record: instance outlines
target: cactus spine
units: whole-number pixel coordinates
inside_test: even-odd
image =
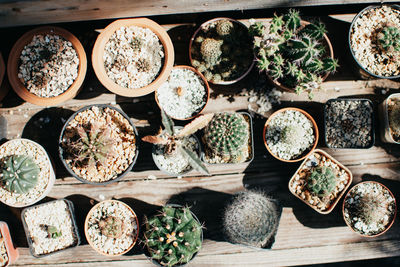
[[[99,221],[99,226],[102,234],[108,237],[113,238],[118,238],[122,236],[123,230],[123,222],[120,218],[112,216],[103,219]]]
[[[226,36],[230,35],[234,27],[233,23],[231,21],[227,20],[219,20],[216,25],[216,30],[217,34],[223,37]]]
[[[211,65],[214,65],[218,63],[222,54],[221,45],[222,47],[222,41],[211,38],[207,38],[201,43],[200,52],[204,60]]]
[[[335,173],[333,169],[329,167],[315,167],[311,172],[311,173],[307,179],[307,187],[310,192],[317,195],[321,197],[324,197],[329,195],[335,190],[337,182],[337,179]]]
[[[396,27],[390,26],[386,26],[388,27],[384,27],[380,33],[378,33],[377,37],[379,46],[383,51],[390,52],[400,52],[400,29]]]

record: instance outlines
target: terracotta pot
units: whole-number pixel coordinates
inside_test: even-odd
[[[127,97],[136,97],[149,94],[155,91],[160,85],[166,81],[172,69],[174,61],[174,48],[171,40],[165,29],[155,22],[146,18],[136,18],[132,19],[123,19],[117,20],[107,26],[96,39],[92,54],[92,62],[95,73],[100,82],[109,90],[115,94]],[[131,89],[123,87],[115,83],[107,74],[104,66],[104,62],[103,58],[105,46],[113,33],[121,27],[128,27],[131,26],[136,26],[149,29],[157,35],[164,48],[164,64],[158,76],[153,82],[146,86],[141,88]]]
[[[392,98],[399,98],[400,100],[400,93],[394,93],[396,94],[392,94],[382,102],[379,106],[379,114],[380,118],[383,118],[380,127],[380,132],[382,141],[388,143],[400,144],[400,142],[394,140],[392,132],[389,126],[388,105],[388,100]]]
[[[200,77],[204,84],[206,91],[207,97],[206,102],[200,111],[192,116],[184,119],[180,119],[170,116],[172,118],[176,120],[190,120],[200,115],[203,111],[208,103],[210,95],[210,88],[208,83],[204,76],[198,71],[194,68],[189,66],[181,65],[176,65],[178,66],[174,66],[173,69],[186,69],[191,71],[195,73]],[[155,99],[158,105],[161,110],[163,109],[161,105],[158,100],[158,97],[157,88],[155,92]]]
[[[353,178],[353,176],[349,169],[343,165],[330,155],[324,151],[319,149],[315,149],[312,153],[308,155],[306,159],[304,160],[290,180],[289,183],[289,191],[294,195],[305,203],[319,213],[324,214],[329,214],[335,207],[341,198],[350,186],[352,182]],[[291,185],[295,179],[296,174],[298,174],[302,169],[307,162],[309,158],[310,157],[316,153],[320,154],[322,155],[329,159],[336,164],[349,175],[349,180],[347,184],[336,198],[335,200],[327,210],[323,211],[320,210],[313,206],[302,198],[296,193],[294,188],[291,187]]]
[[[85,77],[87,68],[87,60],[85,51],[81,43],[73,34],[66,30],[58,27],[50,26],[44,26],[32,30],[22,35],[14,45],[9,55],[7,70],[9,80],[12,87],[17,94],[25,101],[36,105],[45,106],[53,106],[74,98],[79,93]],[[43,35],[50,34],[58,35],[71,42],[73,47],[75,50],[79,59],[79,63],[78,76],[70,87],[63,93],[57,96],[48,98],[40,97],[29,92],[22,82],[18,77],[20,57],[21,53],[25,46],[31,42],[34,36],[39,34]]]
[[[1,52],[0,54],[0,102],[6,96],[9,90],[8,88],[10,88],[7,86],[1,86],[4,78],[5,70],[5,64]]]
[[[96,205],[92,207],[86,217],[84,226],[84,230],[86,238],[89,244],[94,250],[100,254],[105,255],[103,256],[113,257],[122,255],[126,253],[132,249],[136,243],[138,239],[139,233],[139,223],[138,218],[132,208],[123,202],[118,200],[106,200],[96,204]],[[125,206],[132,214],[135,218],[136,224],[137,225],[136,236],[134,242],[124,251],[118,254],[112,254],[114,255],[107,254],[95,248],[88,234],[89,224],[89,219],[93,212],[97,211],[96,210],[100,205],[101,204],[106,202],[110,202],[119,203]]]
[[[219,17],[207,21],[200,25],[200,27],[195,31],[190,40],[189,47],[189,59],[192,65],[193,60],[192,57],[191,52],[193,43],[197,35],[204,26],[211,23],[221,20],[228,20],[241,26],[247,31],[248,31],[248,29],[246,25],[239,21],[235,20],[231,18],[223,17]],[[224,85],[228,85],[233,84],[241,80],[247,76],[248,75],[255,64],[255,59],[253,56],[253,60],[248,69],[239,77],[233,80],[229,81],[225,81],[215,82],[209,81],[210,83],[215,84]]]
[[[15,263],[19,256],[19,254],[18,250],[14,247],[10,233],[7,223],[0,221],[0,231],[2,238],[4,241],[7,253],[8,259],[8,260],[5,265],[6,266],[10,265],[14,263]]]
[[[281,161],[286,162],[297,162],[302,160],[309,156],[314,150],[316,147],[318,143],[319,135],[318,127],[315,121],[312,116],[305,111],[304,110],[292,107],[287,107],[289,108],[283,108],[275,112],[269,117],[264,126],[263,133],[263,138],[265,146],[270,154],[275,158]],[[315,141],[311,148],[307,153],[300,157],[296,159],[294,159],[288,160],[279,158],[277,155],[273,154],[268,145],[266,141],[266,131],[272,118],[279,113],[283,112],[288,110],[291,110],[300,112],[304,115],[312,122],[314,130]]]
[[[364,181],[353,186],[347,193],[344,199],[342,207],[342,214],[345,222],[348,227],[355,233],[364,237],[373,238],[373,237],[377,237],[384,234],[385,233],[391,228],[394,223],[397,213],[397,206],[396,199],[393,194],[386,186],[379,182],[373,181]],[[351,191],[355,188],[361,184],[365,184],[363,183],[373,183],[381,185],[384,188],[388,191],[394,200],[395,207],[394,208],[394,212],[392,220],[389,224],[384,231],[375,235],[368,235],[362,234],[354,230],[352,226],[349,224],[345,218],[345,213],[344,208],[345,210],[345,204],[346,200],[349,196]]]

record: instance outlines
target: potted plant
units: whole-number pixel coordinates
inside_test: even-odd
[[[255,191],[244,191],[236,194],[226,207],[223,216],[223,230],[227,240],[233,243],[246,245],[251,247],[264,248],[273,243],[275,235],[277,231],[282,210],[282,208],[276,200],[266,196],[263,192]]]
[[[78,93],[81,87],[85,77],[87,68],[87,58],[83,47],[79,40],[71,33],[59,27],[47,26],[34,29],[22,35],[14,45],[9,55],[7,70],[10,83],[17,94],[24,100],[30,103],[43,106],[50,106],[59,104],[75,97]]]
[[[85,183],[102,185],[119,180],[131,170],[136,161],[138,154],[137,132],[135,127],[128,116],[120,110],[108,105],[91,105],[83,108],[74,113],[67,121],[62,130],[59,141],[59,155],[64,165],[72,176]]]
[[[174,50],[172,42],[165,29],[155,22],[146,18],[136,18],[132,19],[121,19],[112,23],[105,28],[98,37],[95,43],[92,54],[92,64],[97,77],[106,88],[115,94],[130,97],[142,96],[153,92],[166,81],[172,69],[174,60]]]
[[[74,213],[74,207],[71,201],[64,199],[60,199],[27,208],[22,211],[21,216],[26,236],[29,246],[31,254],[35,257],[42,257],[70,248],[78,246],[80,243],[80,239]]]
[[[170,117],[179,120],[188,120],[193,118],[203,111],[208,102],[210,93],[210,89],[207,81],[202,74],[192,67],[186,66],[175,66],[172,70],[166,82],[161,85],[155,92],[155,99],[160,108],[166,112]]]
[[[349,44],[352,55],[360,68],[368,74],[374,77],[380,78],[395,79],[400,77],[400,28],[399,24],[400,18],[400,7],[397,5],[376,5],[369,6],[364,9],[355,16],[350,27],[349,36]]]
[[[37,143],[27,139],[13,139],[0,146],[0,201],[9,206],[16,207],[23,207],[31,205],[42,199],[49,193],[55,182],[55,174],[49,157],[44,148]]]
[[[193,259],[193,258],[201,248],[203,239],[203,228],[196,216],[191,212],[189,208],[171,204],[162,207],[161,211],[157,214],[145,219],[144,242],[151,259],[153,263],[163,266],[177,266],[184,265]]]
[[[331,148],[369,148],[373,146],[375,138],[374,135],[374,124],[373,105],[371,101],[367,99],[331,99],[326,102],[324,109],[325,131],[325,141],[327,146]]]
[[[281,16],[275,15],[269,23],[257,22],[252,24],[249,29],[250,34],[255,37],[254,44],[254,48],[257,59],[257,66],[260,71],[265,71],[269,79],[276,86],[282,90],[299,93],[304,91],[309,93],[309,98],[313,97],[313,90],[319,88],[322,82],[328,77],[329,73],[335,72],[338,65],[338,61],[334,59],[332,46],[326,34],[327,32],[325,26],[322,22],[311,23],[301,20],[299,12],[291,8],[289,12]]]
[[[396,214],[396,200],[392,193],[387,187],[380,183],[372,181],[366,181],[358,184],[352,187],[347,194],[343,203],[343,214],[346,224],[356,233],[366,237],[375,237],[383,234],[393,225]]]
[[[254,55],[252,51],[252,39],[246,26],[240,22],[229,18],[215,18],[204,23],[198,28],[191,38],[189,46],[189,56],[191,64],[200,72],[204,75],[207,80],[212,83],[225,85],[232,84],[244,78],[250,71],[254,64]]]
[[[400,93],[392,94],[380,104],[379,109],[380,114],[383,119],[381,126],[381,138],[383,142],[393,143],[400,144]]]
[[[9,229],[7,223],[0,221],[0,266],[7,266],[13,264],[18,259],[19,255],[18,249],[14,248]]]
[[[290,192],[316,211],[322,214],[327,214],[331,212],[337,204],[340,199],[352,183],[352,173],[343,165],[327,153],[316,148],[303,162],[289,181],[289,188]]]
[[[263,135],[265,146],[272,156],[279,160],[286,162],[295,162],[303,160],[306,157],[314,150],[318,142],[319,134],[318,128],[313,117],[303,110],[296,108],[290,107],[281,109],[275,112],[269,117],[264,126]]]
[[[216,114],[205,128],[202,140],[205,148],[203,159],[207,164],[220,164],[231,163],[233,164],[246,162],[250,162],[254,157],[253,133],[252,128],[252,119],[249,113],[242,112],[221,112]]]
[[[88,242],[95,251],[106,256],[118,256],[126,253],[133,248],[137,240],[139,231],[139,224],[138,219],[134,211],[126,204],[117,200],[106,200],[95,205],[88,213],[85,222],[85,235]]]
[[[153,136],[146,136],[142,138],[142,140],[153,144],[152,155],[153,155],[153,159],[159,169],[170,175],[180,176],[194,169],[195,169],[204,174],[209,175],[209,172],[200,159],[200,146],[199,141],[194,134],[196,131],[206,126],[213,117],[214,114],[208,114],[199,116],[183,128],[176,127],[170,117],[161,109],[162,121],[165,131],[159,131],[157,135]]]

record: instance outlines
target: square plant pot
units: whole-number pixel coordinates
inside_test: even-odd
[[[389,110],[390,110],[389,106],[391,106],[391,101],[392,103],[393,99],[398,99],[399,104],[400,102],[400,93],[394,93],[396,94],[392,94],[382,102],[379,106],[379,116],[382,120],[380,127],[381,140],[384,142],[389,143],[400,144],[400,138],[399,141],[395,140],[394,134],[393,131],[390,126],[389,117]]]
[[[347,168],[323,150],[315,149],[313,153],[308,156],[302,163],[288,183],[290,192],[309,206],[319,213],[323,214],[327,214],[332,211],[351,184],[353,177],[349,169]],[[323,196],[320,196],[311,192],[308,188],[308,180],[311,174],[312,169],[316,167],[322,167],[331,168],[335,175],[336,185],[333,191],[327,195]]]
[[[22,221],[30,251],[33,256],[39,258],[70,248],[77,247],[80,243],[80,238],[74,213],[74,207],[71,201],[64,199],[60,199],[23,209],[21,215]],[[52,210],[53,207],[57,210]]]
[[[12,264],[17,260],[19,256],[19,252],[18,251],[14,246],[11,237],[9,229],[7,223],[0,221],[0,266],[7,266]]]

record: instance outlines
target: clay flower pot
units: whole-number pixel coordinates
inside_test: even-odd
[[[12,87],[19,97],[20,97],[27,102],[37,105],[44,106],[53,106],[74,98],[79,93],[85,77],[87,68],[87,60],[85,51],[80,41],[73,34],[66,30],[58,27],[50,26],[44,26],[32,30],[22,35],[14,45],[9,55],[7,70],[9,80]],[[19,70],[19,65],[21,53],[26,45],[30,43],[35,35],[47,35],[45,34],[57,35],[72,43],[73,48],[76,52],[79,59],[78,75],[70,87],[64,92],[57,96],[51,97],[40,97],[28,91],[21,80],[18,76]]]
[[[388,103],[394,99],[400,99],[400,93],[394,93],[396,94],[392,94],[382,102],[379,106],[379,115],[381,119],[382,117],[382,122],[380,128],[380,132],[382,141],[387,143],[400,144],[400,142],[399,141],[394,139],[393,131],[392,130],[390,126],[389,119],[389,114]]]
[[[165,29],[155,22],[146,18],[135,18],[133,19],[121,19],[113,22],[106,27],[97,38],[92,53],[92,62],[95,73],[100,82],[109,90],[115,94],[127,97],[136,97],[149,94],[155,91],[160,85],[166,81],[172,69],[174,61],[174,50],[172,42],[168,34]],[[123,27],[128,27],[130,26],[135,26],[149,29],[156,34],[164,49],[163,65],[158,75],[151,83],[144,87],[132,89],[123,87],[114,82],[107,74],[103,58],[106,44],[115,31]]]
[[[0,221],[0,250],[3,254],[3,244],[5,247],[5,252],[7,258],[9,258],[4,262],[0,261],[1,266],[7,266],[13,264],[17,260],[19,256],[19,252],[18,251],[14,246],[11,237],[9,229],[7,223]],[[6,260],[2,257],[6,256],[1,255],[0,256],[0,260]]]

